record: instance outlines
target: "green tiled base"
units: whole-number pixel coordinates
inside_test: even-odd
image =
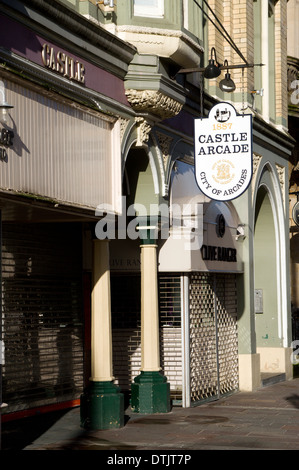
[[[87,388],[81,396],[81,404],[80,415],[81,427],[91,430],[100,430],[118,428],[122,427],[124,424],[124,396],[120,392],[118,387],[111,382],[92,382],[89,388]]]
[[[132,411],[139,413],[153,414],[154,413],[165,413],[169,412],[171,408],[170,403],[170,385],[167,381],[167,378],[158,372],[142,372],[139,376],[134,379],[134,383],[131,386],[131,405]]]

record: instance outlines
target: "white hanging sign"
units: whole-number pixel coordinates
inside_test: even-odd
[[[226,201],[234,199],[240,196],[247,188],[250,183],[252,175],[252,115],[238,115],[234,107],[228,103],[223,102],[216,105],[210,110],[208,118],[199,119],[195,119],[195,175],[197,183],[201,191],[211,199],[215,200]]]

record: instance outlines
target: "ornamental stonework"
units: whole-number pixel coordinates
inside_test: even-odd
[[[252,198],[254,198],[254,189],[256,181],[257,171],[261,161],[262,160],[262,156],[256,153],[253,153],[253,169],[251,185],[252,194]]]
[[[157,132],[158,142],[159,140],[159,146],[161,150],[163,158],[164,170],[166,170],[168,161],[170,154],[170,147],[173,141],[173,138],[165,134],[163,134],[159,132]]]
[[[279,182],[281,190],[283,202],[285,202],[285,196],[284,198],[285,190],[285,168],[282,166],[278,164],[276,164],[276,168],[279,180]]]
[[[127,127],[129,123],[129,120],[128,119],[120,118],[120,140],[122,141],[123,138]]]
[[[164,94],[158,91],[150,90],[131,90],[126,90],[126,95],[128,100],[130,104],[136,112],[150,113],[160,118],[165,119],[172,117],[176,115],[181,111],[183,104]]]
[[[145,145],[147,145],[149,139],[149,135],[151,131],[152,125],[147,120],[142,117],[139,117],[135,118],[137,137],[136,145],[137,147],[141,147]]]

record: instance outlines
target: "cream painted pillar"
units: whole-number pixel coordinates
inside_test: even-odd
[[[93,249],[93,278],[91,298],[91,371],[90,384],[81,396],[81,408],[80,412],[81,426],[87,429],[105,429],[118,428],[124,426],[124,398],[119,389],[113,382],[112,345],[111,310],[110,279],[109,252],[109,241],[95,239]]]
[[[141,242],[141,334],[141,351],[142,355],[140,375],[134,379],[134,383],[131,384],[131,406],[133,411],[144,413],[164,413],[170,411],[170,386],[165,376],[161,374],[159,347],[159,312],[158,289],[157,248],[156,242],[157,230],[158,224],[148,224],[148,220],[142,220],[139,226]]]
[[[111,319],[110,273],[109,258],[109,240],[94,240],[93,253],[93,279],[91,299],[91,376],[90,380],[95,381],[111,381],[114,379],[112,371],[112,342]]]
[[[260,362],[260,358],[259,354],[239,354],[239,391],[254,391],[261,387],[261,383]]]
[[[160,371],[159,337],[159,319],[158,296],[157,267],[157,252],[156,254],[157,245],[151,244],[147,245],[141,245],[141,352],[142,356],[141,361],[141,371]]]

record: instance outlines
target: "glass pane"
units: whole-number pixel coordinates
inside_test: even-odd
[[[163,17],[164,13],[164,0],[134,0],[134,15],[137,16],[160,17]]]

